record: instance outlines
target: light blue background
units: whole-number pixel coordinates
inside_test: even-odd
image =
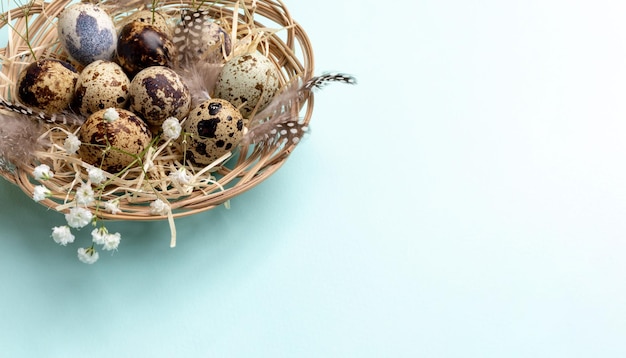
[[[75,259],[77,246],[62,248],[50,239],[50,228],[64,222],[62,217],[41,207],[5,181],[0,181],[0,357],[626,357],[626,260],[626,172],[624,165],[626,154],[626,5],[620,1],[497,0],[469,1],[322,1],[288,1],[293,16],[307,29],[315,48],[317,71],[342,70],[358,76],[358,87],[334,85],[318,93],[311,134],[275,176],[232,201],[232,210],[220,209],[177,221],[178,247],[170,250],[167,223],[112,223],[109,228],[124,234],[118,253],[102,255],[97,265],[85,266]]]

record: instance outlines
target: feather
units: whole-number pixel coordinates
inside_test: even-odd
[[[275,97],[267,107],[252,118],[249,125],[249,130],[244,137],[242,141],[242,145],[256,144],[263,141],[270,143],[297,143],[301,140],[303,135],[307,133],[309,129],[305,122],[301,121],[298,114],[301,103],[312,90],[320,89],[331,83],[336,82],[350,84],[356,84],[356,79],[348,75],[337,73],[330,73],[314,77],[302,84],[298,81],[291,84],[285,90]]]
[[[222,69],[222,65],[205,62],[201,62],[185,68],[178,68],[176,71],[187,86],[192,96],[192,108],[193,108],[210,98],[209,94],[213,91],[217,79]]]
[[[327,85],[333,82],[338,82],[348,84],[356,84],[357,82],[355,77],[349,75],[338,73],[328,73],[317,77],[312,78],[303,85],[302,89],[307,90],[322,89]]]
[[[223,65],[224,59],[232,50],[229,36],[223,29],[214,22],[208,10],[182,10],[181,18],[174,29],[174,35],[172,40],[177,51],[179,64],[175,70],[180,75],[192,94],[192,107],[208,99],[212,92]]]
[[[216,24],[208,10],[183,10],[181,13],[181,18],[174,29],[174,34],[172,41],[177,51],[178,57],[178,61],[183,67],[192,65],[199,62],[220,63],[227,56],[231,53],[232,49],[230,36],[218,25]]]
[[[0,108],[25,116],[29,121],[41,121],[52,124],[60,124],[70,126],[80,125],[84,122],[85,118],[77,114],[70,112],[65,112],[57,114],[47,114],[44,112],[37,112],[31,108],[7,101],[7,100],[0,98]]]
[[[0,170],[11,171],[17,166],[24,163],[32,163],[35,156],[35,152],[43,149],[45,145],[44,141],[40,139],[45,130],[40,121],[33,121],[30,115],[17,112],[0,111]]]

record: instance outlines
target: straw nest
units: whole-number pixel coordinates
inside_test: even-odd
[[[232,198],[252,188],[276,172],[287,160],[298,143],[273,140],[240,147],[211,165],[204,167],[184,163],[179,142],[161,140],[150,147],[138,161],[137,165],[121,173],[106,173],[106,183],[96,191],[96,200],[87,207],[97,218],[113,220],[160,220],[186,216],[205,211],[226,203]],[[234,53],[251,47],[267,55],[280,70],[283,89],[295,81],[303,82],[313,77],[313,52],[306,33],[291,16],[284,3],[279,0],[258,0],[205,2],[184,0],[140,1],[105,0],[96,2],[108,11],[118,24],[135,11],[157,6],[159,11],[166,14],[175,21],[184,9],[206,9],[228,31],[234,40]],[[77,155],[67,155],[62,146],[69,133],[76,133],[78,127],[39,122],[36,142],[42,145],[26,160],[0,165],[0,174],[32,197],[36,186],[43,184],[52,193],[39,203],[60,212],[67,212],[75,200],[78,187],[88,181],[87,169],[91,166],[82,161]],[[58,40],[56,24],[58,15],[72,0],[58,0],[47,2],[35,0],[24,6],[3,13],[0,25],[8,34],[8,43],[0,52],[2,60],[0,95],[7,100],[15,100],[15,84],[22,69],[36,59],[53,58],[70,61]],[[308,124],[312,116],[313,98],[309,92],[297,104],[297,115],[302,123]],[[39,164],[46,164],[54,171],[54,177],[43,182],[34,181],[33,172]],[[184,166],[192,176],[187,185],[174,182],[168,174]],[[170,211],[155,214],[149,204],[158,199],[168,204]],[[120,212],[113,213],[104,209],[104,202],[118,202]],[[0,113],[9,114],[5,108]]]

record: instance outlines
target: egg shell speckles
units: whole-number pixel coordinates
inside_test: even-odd
[[[81,3],[71,5],[66,8],[59,14],[57,28],[58,32],[58,36],[67,53],[78,62],[85,65],[97,60],[110,60],[114,54],[117,44],[117,33],[112,18],[104,10],[93,4]]]
[[[216,160],[228,152],[232,151],[239,143],[243,136],[244,126],[244,120],[240,112],[230,102],[220,99],[210,99],[192,109],[183,127],[183,132],[190,134],[185,149],[187,159],[198,165],[208,165]]]
[[[224,66],[216,82],[214,93],[214,97],[224,99],[230,102],[240,110],[243,116],[247,118],[258,105],[258,112],[266,107],[271,101],[280,88],[280,77],[277,67],[265,56],[258,52],[235,57],[228,61]]]
[[[180,120],[188,115],[191,105],[191,95],[189,89],[182,79],[176,72],[169,68],[161,66],[153,66],[143,70],[136,75],[131,82],[130,89],[130,110],[136,113],[143,118],[152,127],[158,132],[162,123],[169,117],[174,117]]]
[[[20,74],[16,83],[18,100],[25,105],[35,108],[50,114],[58,113],[68,108],[73,99],[75,85],[79,76],[73,66],[66,62],[53,59],[44,59],[29,64]]]
[[[135,161],[134,155],[139,155],[149,147],[152,137],[146,123],[132,112],[121,109],[116,110],[119,116],[116,120],[108,121],[103,118],[108,109],[90,115],[79,130],[78,136],[82,143],[78,153],[82,160],[111,173],[117,173]],[[111,149],[104,152],[104,150],[110,143]]]
[[[130,80],[119,65],[113,62],[109,61],[98,60],[85,67],[79,76],[76,86],[76,93],[72,107],[76,108],[83,116],[88,116],[97,111],[113,107],[124,108],[128,101],[129,94]]]
[[[169,35],[161,31],[156,27],[140,21],[134,21],[127,24],[121,29],[117,45],[117,61],[131,78],[140,71],[151,66],[163,66],[170,67],[174,66],[176,58],[176,50]]]

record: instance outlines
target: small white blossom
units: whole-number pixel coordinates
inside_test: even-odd
[[[103,119],[108,122],[113,122],[120,118],[118,111],[114,108],[109,108],[104,112],[103,117]]]
[[[33,200],[37,202],[43,200],[51,195],[51,191],[43,185],[39,185],[34,187]]]
[[[104,227],[99,227],[101,228],[96,228],[92,230],[91,234],[92,236],[92,240],[95,244],[102,245],[105,243],[105,238],[108,233],[108,230]]]
[[[33,173],[33,177],[38,181],[46,180],[50,179],[54,177],[54,173],[51,170],[49,166],[45,164],[41,164],[34,169]]]
[[[112,213],[114,216],[122,211],[119,209],[119,201],[117,200],[110,200],[104,203],[104,209],[108,212]]]
[[[102,183],[106,180],[106,176],[104,171],[102,169],[95,167],[89,167],[87,171],[89,178],[89,179],[94,185],[98,185]]]
[[[73,228],[81,228],[89,224],[93,217],[93,214],[88,210],[84,208],[80,207],[75,207],[70,209],[70,212],[65,215],[65,218],[69,226]]]
[[[179,169],[170,173],[169,176],[171,180],[180,184],[184,185],[188,185],[190,182],[192,177],[191,176],[187,171],[185,168],[179,168]]]
[[[64,148],[68,154],[75,154],[78,150],[81,144],[81,142],[76,135],[72,134],[69,134],[67,138],[65,139],[64,144]]]
[[[164,202],[160,199],[157,199],[150,204],[150,213],[153,215],[167,215],[169,211],[169,206]]]
[[[74,241],[75,237],[71,232],[70,228],[67,226],[62,226],[58,227],[53,227],[52,237],[56,243],[65,246],[69,243],[75,242]]]
[[[83,183],[79,189],[77,189],[75,199],[77,204],[82,205],[88,205],[94,201],[94,192],[90,185]]]
[[[121,236],[120,233],[116,233],[112,234],[106,234],[104,238],[103,249],[109,251],[118,249],[117,248],[121,240]]]
[[[180,123],[178,119],[174,117],[169,117],[164,121],[162,125],[163,133],[163,137],[167,140],[171,139],[176,140],[180,135],[182,128]]]
[[[77,252],[78,254],[78,259],[82,262],[88,264],[92,264],[96,262],[99,258],[99,254],[95,251],[93,247],[85,248],[80,247]]]

